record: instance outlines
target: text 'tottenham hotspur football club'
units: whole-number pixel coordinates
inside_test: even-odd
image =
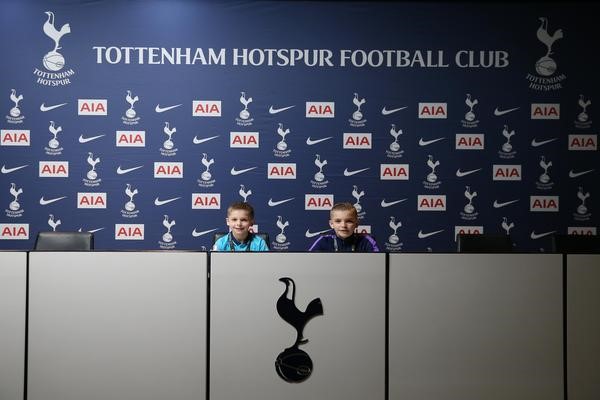
[[[448,52],[441,50],[379,50],[343,49],[334,51],[329,49],[285,49],[235,48],[231,49],[219,48],[141,47],[93,46],[97,64],[177,65],[222,66],[266,67],[303,67],[406,68],[447,68],[453,66],[461,68],[505,68],[509,66],[509,52],[502,50],[471,50],[467,49]]]

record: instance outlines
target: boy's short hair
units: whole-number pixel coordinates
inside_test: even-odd
[[[342,203],[337,203],[331,208],[330,213],[330,219],[334,211],[346,211],[351,213],[353,217],[357,222],[358,218],[358,214],[356,209],[352,203],[348,202],[340,202]]]
[[[227,210],[227,216],[229,216],[232,210],[242,210],[247,212],[250,219],[254,221],[254,210],[252,206],[248,203],[244,202],[235,202],[230,204]]]

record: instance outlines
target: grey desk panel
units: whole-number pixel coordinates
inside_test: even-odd
[[[0,400],[22,400],[24,384],[24,362],[26,298],[26,252],[0,252]]]
[[[485,400],[558,400],[563,398],[562,276],[560,255],[507,255],[449,254],[391,254],[390,259],[389,373],[390,399]]]
[[[203,253],[150,252],[146,253],[50,253],[36,252],[30,254],[30,271],[28,400],[196,400],[205,398],[206,354],[206,297],[207,255]]]
[[[211,353],[210,400],[320,399],[337,400],[384,400],[385,356],[385,256],[381,254],[306,254],[299,253],[271,254],[211,253]],[[278,376],[275,369],[275,360],[280,353],[295,342],[296,330],[278,315],[275,305],[286,289],[280,277],[291,277],[296,285],[295,305],[303,312],[313,299],[321,298],[324,314],[308,321],[303,334],[310,342],[299,347],[311,357],[314,368],[309,378],[301,383],[288,383]]]
[[[600,255],[567,255],[567,342],[568,390],[569,400],[595,400],[600,399],[600,264]]]

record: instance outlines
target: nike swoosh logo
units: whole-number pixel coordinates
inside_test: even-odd
[[[122,175],[141,168],[143,167],[143,165],[139,165],[141,166],[138,166],[130,168],[122,169],[121,166],[118,166],[117,170],[117,174]]]
[[[69,103],[63,103],[55,105],[49,106],[45,106],[45,105],[43,102],[40,106],[40,110],[43,112],[51,111],[52,110],[63,106],[67,104]]]
[[[160,106],[158,103],[155,108],[155,112],[160,113],[176,108],[182,105],[182,104],[173,105],[173,106],[164,107],[160,107]]]
[[[535,233],[535,231],[532,231],[530,235],[531,239],[538,239],[552,234],[556,232],[557,231],[551,231],[538,234]]]
[[[309,136],[306,141],[307,146],[308,145],[312,145],[328,140],[332,138],[333,137],[328,137],[320,139],[314,140],[312,140]]]
[[[426,141],[421,138],[420,138],[419,142],[418,142],[420,146],[426,146],[441,140],[445,139],[445,137],[442,137],[440,138],[429,140]]]
[[[465,171],[464,172],[459,169],[457,169],[456,174],[457,177],[463,177],[472,174],[481,170],[482,170],[482,168],[478,168],[473,170]]]
[[[329,229],[325,230],[316,232],[313,233],[308,230],[305,232],[305,237],[310,238],[320,235],[329,231],[331,230]]]
[[[234,176],[239,175],[257,168],[258,167],[252,167],[244,169],[238,170],[235,169],[235,167],[232,167],[230,173]]]
[[[559,138],[554,138],[546,140],[541,141],[539,142],[534,138],[531,142],[531,146],[534,147],[538,147],[543,145],[554,141],[558,139]]]
[[[7,174],[16,171],[23,168],[27,167],[29,165],[24,165],[12,168],[6,168],[5,165],[3,165],[0,171],[2,172],[0,173]]]
[[[496,200],[494,201],[493,206],[495,208],[501,208],[519,201],[519,199],[514,200],[500,203]]]
[[[193,229],[192,234],[193,237],[197,237],[205,235],[212,232],[216,231],[218,228],[208,230],[199,232],[198,233],[194,227],[194,231]]]
[[[569,171],[569,177],[571,178],[575,178],[583,175],[594,171],[594,169],[589,170],[580,172],[575,172],[572,170]]]
[[[407,198],[403,199],[402,199],[390,202],[386,202],[385,199],[382,199],[381,203],[381,207],[385,208],[403,202],[407,200]]]
[[[423,233],[420,229],[418,233],[418,238],[422,239],[425,238],[435,235],[444,231],[443,229],[441,230],[425,233]]]
[[[273,108],[273,106],[270,106],[269,111],[270,114],[276,114],[281,112],[292,108],[296,106],[294,105],[290,106],[281,108]]]
[[[398,111],[400,111],[407,108],[406,106],[404,107],[397,108],[395,109],[387,110],[385,106],[381,111],[381,114],[384,115],[389,115]]]
[[[197,138],[197,136],[194,136],[193,141],[194,144],[200,144],[214,139],[219,137],[219,135],[214,136],[200,139]]]
[[[513,108],[512,109],[500,110],[496,107],[496,108],[494,111],[494,115],[497,116],[501,116],[517,110],[519,109],[519,107]]]
[[[269,199],[268,204],[270,207],[274,207],[279,205],[290,201],[294,199],[294,196],[293,198],[289,198],[284,200],[277,201],[273,201],[272,198]]]
[[[105,136],[104,134],[102,135],[94,136],[86,138],[83,137],[83,135],[80,135],[79,139],[79,143],[86,143],[92,141],[101,137]]]
[[[344,171],[344,176],[352,176],[361,172],[363,172],[371,168],[365,168],[357,170],[351,171],[350,171],[346,168]]]
[[[88,230],[85,232],[91,233],[95,233],[104,229],[106,228],[103,227],[101,228],[94,229],[90,230]],[[82,228],[80,227],[78,231],[81,232],[82,232]]]
[[[181,198],[182,197],[177,197],[165,200],[159,200],[158,196],[153,203],[157,206],[160,206],[177,200]]]
[[[66,198],[66,196],[59,197],[57,198],[45,200],[43,196],[42,196],[39,201],[39,204],[42,205],[47,205],[61,200]]]

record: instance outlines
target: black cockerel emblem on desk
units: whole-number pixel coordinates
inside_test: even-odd
[[[304,312],[300,311],[295,303],[295,282],[290,278],[284,277],[279,280],[285,283],[286,287],[283,293],[277,301],[276,305],[277,311],[281,318],[294,327],[297,332],[295,343],[291,347],[287,348],[277,356],[275,363],[275,368],[279,376],[284,380],[291,383],[298,383],[308,379],[312,372],[313,368],[312,360],[307,353],[299,349],[299,346],[308,342],[303,336],[303,331],[305,326],[310,319],[319,315],[323,315],[323,309],[320,298],[316,298],[311,301]]]

